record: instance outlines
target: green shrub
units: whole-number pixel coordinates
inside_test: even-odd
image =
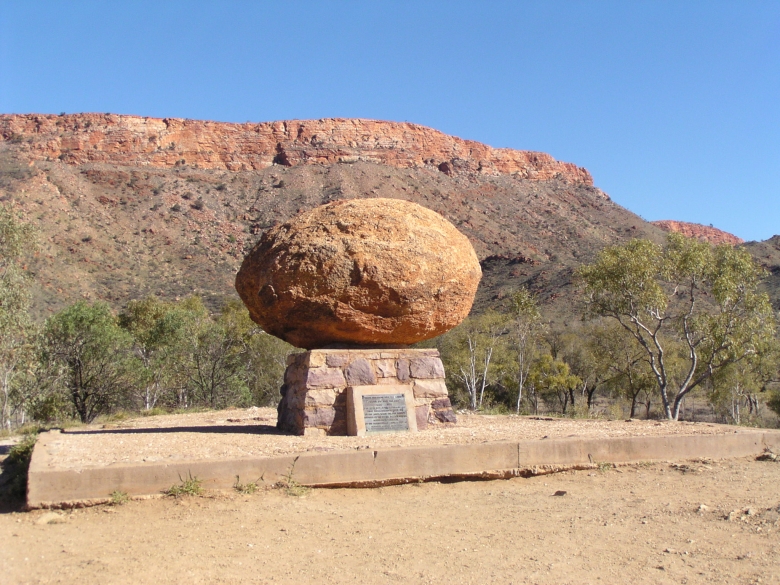
[[[240,482],[240,478],[237,474],[235,483],[233,487],[238,492],[244,494],[251,494],[256,492],[259,488],[260,484],[263,480],[263,476],[254,481],[243,484]]]
[[[152,416],[156,416],[168,414],[168,412],[162,408],[156,407],[146,410],[140,411],[141,416],[147,417]]]
[[[185,479],[180,476],[180,483],[172,486],[163,492],[167,495],[177,498],[185,496],[199,496],[202,492],[202,480],[191,475],[191,472],[186,479]]]
[[[118,490],[114,490],[110,495],[110,500],[109,504],[113,506],[123,505],[129,501],[129,497],[127,493]]]
[[[767,402],[767,406],[780,417],[780,391],[774,391],[770,396]]]

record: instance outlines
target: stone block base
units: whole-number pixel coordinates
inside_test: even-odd
[[[437,349],[322,349],[288,355],[284,384],[281,389],[282,398],[278,408],[277,428],[299,435],[347,435],[347,387],[365,386],[404,385],[410,387],[414,395],[415,413],[418,431],[431,425],[457,422],[447,392],[443,365]]]

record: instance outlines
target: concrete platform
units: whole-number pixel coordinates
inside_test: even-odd
[[[113,491],[122,491],[132,497],[157,495],[191,475],[202,480],[202,487],[209,489],[231,489],[238,475],[242,483],[259,480],[267,486],[291,477],[300,484],[315,487],[368,487],[431,480],[481,478],[504,478],[535,475],[565,469],[594,467],[601,463],[628,463],[706,458],[717,459],[758,455],[767,448],[780,449],[780,431],[737,429],[730,433],[712,434],[592,438],[580,437],[430,446],[390,447],[238,458],[219,460],[209,459],[143,462],[97,466],[58,468],[49,448],[60,437],[60,431],[51,431],[41,435],[33,453],[29,471],[27,504],[31,508],[82,506],[106,502]]]

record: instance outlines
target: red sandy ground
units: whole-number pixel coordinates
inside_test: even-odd
[[[275,431],[276,410],[267,407],[145,417],[70,428],[51,444],[52,466],[59,468],[77,468],[85,466],[105,466],[119,463],[269,456],[309,452],[451,444],[460,444],[570,437],[597,438],[639,436],[713,434],[732,433],[735,427],[717,424],[642,420],[570,419],[564,418],[472,414],[460,412],[457,425],[436,425],[418,433],[397,433],[355,437],[336,436],[308,437],[280,434]],[[177,429],[177,432],[131,432],[133,429]]]
[[[195,497],[154,499],[64,512],[41,511],[0,515],[0,583],[39,583],[571,583],[780,583],[780,463],[750,459],[643,465],[598,471],[576,471],[532,478],[448,484],[434,483],[362,490],[316,489],[296,497],[279,488],[265,488],[253,494],[224,493]]]

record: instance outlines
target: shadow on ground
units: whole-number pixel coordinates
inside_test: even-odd
[[[32,446],[27,449],[16,449],[10,445],[2,445],[0,449],[0,453],[3,457],[0,461],[0,514],[24,511],[26,505],[27,475]]]
[[[291,434],[278,430],[275,426],[259,424],[261,425],[221,426],[196,426],[135,428],[129,429],[116,428],[89,430],[62,430],[63,434],[71,434],[75,435],[84,434],[90,435],[95,434],[146,434],[169,433],[217,433],[240,434],[277,435],[287,435]]]

